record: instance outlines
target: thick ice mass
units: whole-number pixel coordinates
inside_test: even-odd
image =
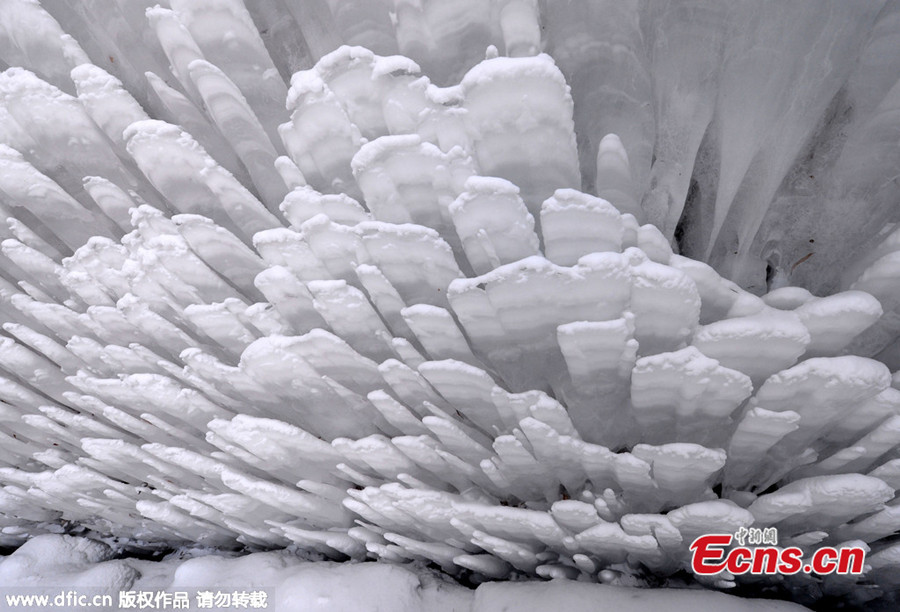
[[[900,278],[897,112],[900,95],[900,2],[660,2],[492,0],[457,2],[171,0],[162,4],[9,0],[0,5],[0,282],[0,546],[24,546],[0,565],[0,580],[15,582],[40,554],[59,554],[59,567],[94,565],[133,585],[141,569],[113,559],[100,540],[131,551],[198,545],[233,551],[296,548],[325,559],[434,565],[447,574],[474,582],[530,576],[634,586],[661,583],[772,591],[796,601],[896,606],[900,471]],[[775,526],[782,541],[804,549],[860,542],[871,552],[863,576],[690,576],[690,544],[699,534]],[[364,580],[414,581],[407,570],[381,568]],[[479,588],[472,609],[488,608],[505,586]],[[175,573],[177,582],[212,561],[192,560]],[[286,592],[308,588],[279,573]],[[413,609],[432,596],[427,589],[408,602]],[[39,536],[66,531],[89,537]]]

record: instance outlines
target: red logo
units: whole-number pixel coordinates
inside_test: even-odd
[[[847,547],[843,548],[825,547],[819,548],[808,558],[804,558],[802,549],[795,547],[781,548],[773,545],[755,546],[744,546],[741,540],[739,545],[729,549],[735,537],[730,534],[710,534],[696,538],[689,548],[692,552],[691,567],[696,574],[705,575],[713,575],[726,570],[734,575],[748,574],[757,575],[812,573],[823,575],[835,573],[840,575],[855,574],[863,574],[866,550],[859,547]]]

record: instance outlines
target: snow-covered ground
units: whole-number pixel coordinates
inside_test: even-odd
[[[644,589],[563,580],[528,582],[486,582],[473,589],[456,584],[440,574],[420,566],[371,563],[309,562],[287,551],[261,552],[238,557],[210,555],[154,561],[132,559],[109,559],[110,549],[102,543],[69,536],[47,535],[36,537],[0,562],[0,609],[15,609],[5,596],[46,593],[52,597],[67,591],[89,596],[112,594],[115,609],[140,609],[139,604],[131,607],[129,593],[187,593],[192,609],[204,609],[204,593],[256,593],[250,604],[216,607],[212,609],[262,609],[281,612],[539,612],[555,610],[570,612],[643,612],[657,609],[672,612],[695,612],[700,609],[719,612],[788,612],[806,610],[801,606],[781,601],[744,599],[706,590]],[[82,609],[97,611],[97,607],[88,605]],[[161,604],[153,609],[167,609]]]

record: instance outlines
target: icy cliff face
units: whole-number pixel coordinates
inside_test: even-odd
[[[0,537],[6,546],[64,526],[146,548],[192,543],[220,547],[276,548],[294,544],[334,559],[427,560],[451,574],[500,579],[519,574],[631,583],[688,570],[688,545],[701,534],[775,525],[785,546],[862,545],[871,551],[865,578],[792,576],[782,583],[799,597],[891,598],[896,593],[900,423],[897,338],[900,331],[900,231],[895,231],[900,3],[575,3],[542,7],[529,0],[443,3],[179,1],[166,4],[6,0],[0,11],[0,96],[0,203],[5,217],[0,298],[5,334],[0,343]],[[721,574],[709,583],[727,588],[744,579]]]

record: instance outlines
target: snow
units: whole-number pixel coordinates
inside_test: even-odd
[[[175,126],[156,120],[134,122],[125,130],[124,135],[129,153],[133,155],[139,166],[145,169],[153,185],[167,196],[179,212],[204,214],[240,236],[245,237],[259,231],[279,225],[276,219],[264,209],[261,203],[226,170],[217,165],[191,136]],[[165,172],[166,165],[161,159],[179,159],[178,172]],[[185,168],[191,168],[195,174],[184,172]]]
[[[522,58],[497,58],[481,62],[464,76],[460,84],[464,97],[463,108],[467,111],[463,119],[473,145],[477,161],[483,174],[500,176],[518,185],[530,212],[537,217],[541,202],[559,188],[579,186],[580,182],[573,124],[570,119],[572,103],[564,78],[548,55]]]
[[[538,611],[564,605],[566,610],[607,610],[638,611],[660,607],[675,611],[687,611],[699,608],[722,610],[783,610],[802,609],[795,605],[778,602],[754,600],[751,604],[748,600],[738,601],[723,599],[723,595],[703,592],[673,591],[643,591],[636,593],[632,590],[613,586],[554,581],[544,584],[533,584],[487,583],[476,590],[472,610],[509,610]]]
[[[472,176],[465,182],[463,191],[449,207],[449,212],[467,258],[476,273],[485,273],[492,269],[539,253],[539,242],[534,230],[534,219],[519,196],[519,189],[511,183],[502,179]]]
[[[382,76],[400,72],[412,74],[418,74],[421,70],[419,66],[413,61],[407,57],[400,55],[379,57],[374,61],[373,74],[376,78]]]
[[[809,332],[797,315],[772,309],[762,313],[726,319],[704,326],[694,335],[693,345],[704,354],[717,360],[723,365],[749,374],[754,380],[759,381],[792,364],[804,353],[810,341]]]
[[[279,206],[288,220],[294,227],[299,229],[305,222],[319,214],[324,214],[334,222],[351,225],[370,219],[357,201],[343,194],[322,194],[305,185],[295,187],[295,188],[286,195]]]
[[[51,228],[55,236],[69,248],[74,249],[84,243],[96,228],[93,224],[95,220],[74,198],[48,177],[42,174],[24,159],[22,155],[6,145],[0,145],[0,187],[9,196],[14,207],[26,207]]]
[[[187,65],[188,74],[212,119],[248,170],[254,185],[261,195],[262,200],[272,209],[285,196],[286,188],[274,166],[274,160],[279,154],[266,134],[262,125],[238,87],[225,73],[214,65],[202,59],[195,59]]]
[[[279,606],[295,596],[323,608],[358,605],[448,609],[536,605],[545,596],[572,607],[597,596],[618,607],[666,595],[617,590],[656,582],[754,593],[778,582],[779,594],[812,603],[821,595],[855,606],[896,599],[897,442],[900,429],[898,247],[895,208],[898,10],[894,3],[764,6],[592,2],[549,9],[534,0],[288,3],[217,0],[98,4],[9,0],[0,14],[0,315],[0,544],[21,548],[0,564],[0,576],[67,576],[75,583],[198,585],[198,581],[271,580]],[[688,545],[697,534],[773,524],[803,549],[859,542],[875,554],[865,577],[691,577]],[[221,553],[285,548],[347,564],[311,563],[286,551],[150,564],[54,534],[66,529],[136,550],[209,546]],[[426,562],[473,584],[492,580],[473,592],[421,569]],[[717,596],[697,590],[687,604]]]
[[[724,443],[724,433],[730,422],[730,417],[752,393],[753,388],[750,378],[739,371],[723,367],[716,360],[706,357],[693,346],[678,351],[640,358],[635,364],[631,380],[631,402],[635,418],[643,429],[641,439],[651,441],[672,439],[702,442],[713,446]]]
[[[845,515],[867,513],[881,509],[881,505],[893,497],[890,487],[879,479],[858,474],[844,474],[800,479],[783,487],[778,491],[762,496],[752,503],[748,509],[760,524],[779,524],[783,530],[803,528],[809,525],[811,517],[821,518],[819,524],[840,523]]]
[[[149,118],[139,104],[124,88],[121,82],[93,64],[85,63],[72,69],[71,77],[75,84],[79,99],[96,123],[102,128],[109,138],[119,146],[124,145],[123,130],[132,123]]]
[[[866,292],[846,291],[823,298],[808,300],[794,310],[800,316],[800,320],[809,330],[811,338],[806,355],[813,356],[837,353],[856,337],[876,322],[883,313],[883,309],[875,297]]]
[[[608,251],[622,251],[624,230],[618,211],[603,200],[569,189],[562,189],[555,192],[553,196],[543,202],[540,213],[541,225],[545,251],[548,259],[560,265],[573,265],[582,256],[593,252]]]

